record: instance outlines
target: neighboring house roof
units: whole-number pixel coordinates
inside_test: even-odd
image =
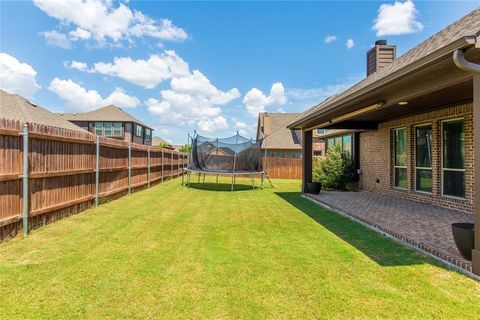
[[[58,114],[60,118],[63,118],[70,121],[106,121],[133,122],[139,124],[148,128],[150,127],[128,113],[121,108],[114,105],[109,105],[89,112],[81,113],[62,113]]]
[[[46,125],[63,128],[80,131],[86,131],[65,119],[59,118],[57,114],[53,113],[42,107],[33,103],[22,97],[16,94],[12,94],[0,89],[0,118],[3,118]]]
[[[304,122],[321,113],[325,110],[334,108],[339,105],[348,101],[358,95],[375,90],[376,86],[381,84],[385,81],[390,81],[407,69],[413,68],[416,63],[423,62],[423,60],[432,60],[435,58],[434,54],[444,49],[449,49],[447,53],[451,53],[457,46],[459,47],[465,44],[465,38],[480,36],[480,8],[477,8],[462,18],[407,52],[388,65],[364,79],[338,95],[333,96],[318,104],[308,109],[289,124],[289,127],[298,128]]]
[[[268,136],[268,138],[263,140],[261,148],[276,149],[301,149],[301,138],[299,130],[292,130],[286,127],[289,123],[299,116],[299,113],[259,113],[259,126],[257,129],[257,139],[260,136],[258,130],[264,126],[266,117],[268,117],[269,121],[266,132],[262,133]]]

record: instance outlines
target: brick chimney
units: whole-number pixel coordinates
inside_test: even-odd
[[[374,47],[367,52],[367,77],[372,74],[394,61],[396,58],[396,45],[388,45],[386,40],[377,40]]]

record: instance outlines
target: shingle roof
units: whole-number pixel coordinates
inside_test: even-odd
[[[299,113],[270,113],[269,111],[268,115],[270,119],[270,131],[265,133],[269,136],[262,143],[262,148],[275,149],[301,149],[301,140],[299,132],[300,131],[288,129],[287,125],[296,118],[298,117]],[[259,116],[261,120],[265,115],[265,113],[260,113]],[[259,121],[263,124],[263,120]]]
[[[471,12],[407,52],[388,65],[364,79],[338,95],[333,96],[318,104],[308,109],[290,123],[290,125],[307,119],[312,115],[329,106],[363,89],[365,89],[391,74],[401,70],[415,62],[463,38],[471,36],[480,36],[480,7]]]
[[[67,120],[76,121],[110,121],[133,122],[139,124],[146,127],[150,128],[150,127],[128,113],[119,107],[113,105],[109,105],[92,111],[83,113],[64,113],[58,114],[59,117]]]
[[[16,94],[12,94],[0,89],[0,118],[3,118],[17,120],[24,122],[29,122],[80,131],[86,131],[65,119],[60,118],[55,114],[40,106],[32,103],[26,99]]]

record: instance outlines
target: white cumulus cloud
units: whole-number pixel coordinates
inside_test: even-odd
[[[73,60],[74,61],[68,61],[64,63],[65,67],[69,68],[70,69],[75,69],[83,72],[87,72],[91,73],[95,71],[90,69],[86,63]]]
[[[153,88],[163,81],[175,77],[187,76],[189,73],[189,65],[173,51],[165,51],[160,55],[152,55],[146,60],[141,59],[135,60],[129,57],[115,57],[113,63],[99,62],[95,63],[93,70],[99,73],[106,75],[118,77],[129,82],[143,87],[149,89]]]
[[[326,43],[330,43],[336,41],[337,37],[334,35],[328,35],[324,38],[324,42]]]
[[[225,105],[240,97],[239,89],[233,88],[227,91],[220,90],[213,85],[207,77],[197,69],[185,76],[172,78],[170,82],[170,89],[160,91],[161,99],[151,98],[144,101],[150,113],[159,116],[161,125],[174,124],[180,125],[187,124],[197,127],[200,132],[209,133],[222,130],[228,128],[228,123],[226,119],[222,114],[221,106]]]
[[[265,96],[265,94],[260,90],[256,88],[252,88],[243,98],[243,103],[246,107],[249,114],[254,117],[257,117],[259,112],[265,112],[265,107],[269,106],[276,105],[280,106],[286,103],[287,99],[285,95],[285,90],[283,84],[279,82],[272,84],[269,96]]]
[[[134,38],[149,37],[165,40],[185,40],[188,36],[184,30],[176,26],[168,19],[158,20],[153,19],[136,10],[132,10],[125,3],[119,3],[109,0],[34,0],[34,4],[48,15],[60,21],[63,27],[73,28],[68,33],[68,39],[73,41],[93,39],[101,44],[111,41],[118,44],[122,40],[133,41]]]
[[[355,44],[353,39],[348,39],[346,43],[347,48],[349,49],[353,48]]]
[[[125,108],[133,108],[139,105],[140,101],[135,97],[127,95],[121,88],[117,88],[105,99],[95,90],[87,90],[79,84],[70,79],[63,80],[56,77],[52,80],[48,89],[53,92],[59,97],[67,103],[67,107],[72,111],[89,111],[105,105],[112,104]]]
[[[29,64],[21,62],[11,55],[4,53],[0,53],[0,88],[11,93],[15,93],[28,98],[32,97],[40,87],[37,83],[35,78],[37,73]]]
[[[47,31],[39,33],[45,38],[48,45],[56,46],[64,49],[68,49],[72,48],[71,42],[66,35],[55,30],[51,30],[53,31]]]
[[[423,24],[417,20],[418,11],[415,6],[415,4],[410,0],[404,2],[396,1],[392,4],[382,4],[378,11],[378,15],[374,22],[372,29],[376,31],[376,36],[398,35],[414,33],[423,29]]]

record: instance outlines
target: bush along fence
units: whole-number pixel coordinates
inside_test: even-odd
[[[23,229],[25,235],[31,230],[69,215],[80,212],[90,207],[128,194],[138,189],[144,188],[156,183],[182,175],[188,160],[188,154],[165,148],[145,146],[96,135],[90,133],[4,119],[0,119],[0,241],[14,236]]]

